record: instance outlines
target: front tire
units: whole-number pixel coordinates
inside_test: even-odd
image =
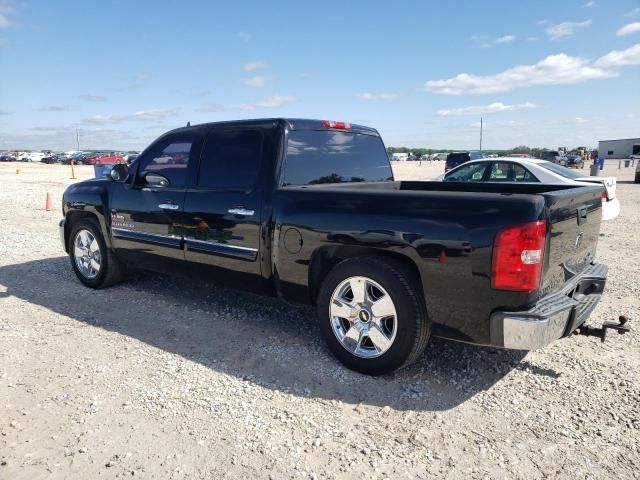
[[[399,262],[375,257],[356,257],[342,262],[332,269],[323,282],[318,296],[317,311],[321,334],[333,354],[348,368],[368,375],[380,375],[389,373],[415,361],[425,349],[429,337],[430,327],[418,279],[412,272]]]
[[[124,266],[107,247],[99,226],[95,220],[86,218],[73,224],[70,232],[68,248],[72,269],[80,281],[87,287],[97,289],[109,287],[122,280],[125,270]]]

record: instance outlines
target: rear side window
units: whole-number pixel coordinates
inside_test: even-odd
[[[444,181],[451,182],[474,182],[482,180],[486,169],[489,164],[485,162],[481,162],[459,167],[458,169],[445,175]]]
[[[387,181],[393,178],[388,156],[381,139],[377,136],[347,132],[325,131],[294,131],[289,132],[286,154],[284,173],[284,185],[311,185],[337,183]]]
[[[219,130],[209,133],[206,138],[202,154],[197,183],[199,187],[220,188],[250,188],[255,185],[259,172],[262,152],[263,136],[261,131],[256,129],[236,130]]]
[[[537,182],[537,179],[526,169],[522,166],[518,164],[510,162],[497,162],[493,164],[489,177],[489,181],[496,182],[504,181],[507,182],[515,182],[519,181],[526,182]]]
[[[140,158],[140,170],[139,177],[143,178],[147,174],[152,173],[164,176],[169,182],[169,186],[176,187],[185,187],[187,180],[188,165],[194,140],[192,137],[176,137],[168,139]]]

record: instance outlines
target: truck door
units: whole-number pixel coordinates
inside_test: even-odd
[[[264,132],[258,127],[215,127],[206,134],[200,162],[191,187],[187,190],[184,211],[187,222],[181,233],[185,238],[186,256],[190,268],[198,269],[205,265],[210,278],[232,285],[237,279],[241,282],[258,280],[260,275],[260,259],[259,255],[261,222],[262,186],[260,173],[264,148]],[[244,289],[252,287],[243,283]]]
[[[194,133],[179,133],[161,138],[141,155],[132,171],[133,177],[130,182],[115,184],[110,200],[110,219],[113,244],[118,254],[128,262],[156,270],[165,270],[162,266],[170,266],[177,261],[184,263],[184,252],[180,227],[183,223],[184,201],[189,175],[189,165],[197,161],[202,143],[201,137]]]

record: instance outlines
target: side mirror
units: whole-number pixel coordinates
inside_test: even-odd
[[[109,175],[110,179],[116,182],[124,182],[128,176],[128,166],[125,164],[115,164],[111,169]]]
[[[165,187],[169,185],[170,183],[168,179],[162,175],[155,173],[147,173],[144,178],[145,181],[148,185]]]

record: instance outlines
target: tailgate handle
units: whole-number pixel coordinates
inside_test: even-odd
[[[577,213],[577,217],[578,225],[582,225],[582,224],[587,222],[587,217],[588,209],[587,207],[583,207],[578,209]]]

